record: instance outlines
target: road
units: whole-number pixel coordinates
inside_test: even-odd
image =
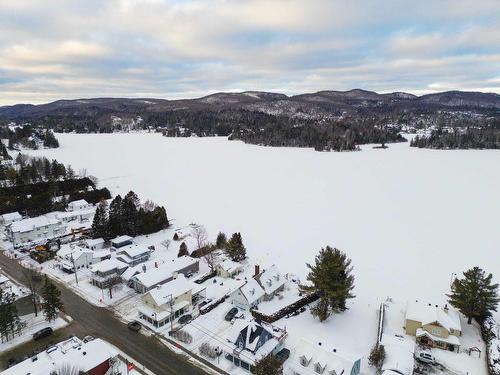
[[[188,375],[207,374],[187,361],[187,357],[173,352],[163,345],[153,336],[148,337],[130,330],[109,310],[94,306],[61,284],[56,282],[61,294],[65,313],[71,316],[74,320],[63,332],[68,335],[74,334],[80,337],[87,335],[101,338],[109,342],[131,357],[135,359],[157,375]],[[9,258],[0,251],[0,267],[11,277],[21,283],[22,267],[17,261]]]

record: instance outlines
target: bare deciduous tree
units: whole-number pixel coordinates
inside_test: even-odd
[[[37,301],[38,303],[38,298],[37,294],[41,287],[41,279],[42,279],[41,275],[38,271],[26,268],[23,267],[22,272],[23,279],[23,283],[25,284],[28,289],[30,294],[30,298],[33,305],[33,309],[35,316],[38,316],[38,308]]]
[[[216,254],[216,247],[212,244],[207,244],[203,255],[203,259],[207,264],[210,270],[210,273],[214,271],[218,261],[218,258]]]
[[[197,244],[197,248],[199,249],[207,245],[208,243],[208,235],[206,230],[204,226],[200,225],[195,225],[192,230],[191,234],[196,240]]]
[[[66,363],[58,367],[52,375],[79,375],[86,374],[82,371],[77,367],[71,364]]]

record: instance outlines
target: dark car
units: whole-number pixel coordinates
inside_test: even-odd
[[[142,326],[141,325],[138,321],[132,321],[127,324],[127,327],[131,330],[137,332],[141,329]]]
[[[38,331],[33,334],[33,338],[34,340],[38,340],[51,335],[53,333],[53,329],[51,327],[47,327]]]
[[[225,320],[227,321],[231,321],[236,315],[238,313],[238,309],[236,307],[232,307],[225,316]]]
[[[178,323],[183,325],[189,323],[193,319],[192,315],[188,314],[182,316],[178,319]]]

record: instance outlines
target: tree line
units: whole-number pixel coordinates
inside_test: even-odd
[[[412,147],[438,149],[500,149],[500,130],[491,128],[483,129],[468,128],[464,131],[460,131],[460,129],[455,129],[451,132],[444,131],[441,129],[434,130],[427,136],[417,136],[411,140],[410,145]]]
[[[59,143],[53,132],[49,129],[36,127],[31,125],[24,125],[22,126],[17,126],[12,129],[8,127],[0,127],[0,138],[7,139],[9,149],[15,149],[21,146],[24,147],[34,149],[38,149],[40,145],[47,148],[59,148]]]
[[[92,226],[93,238],[103,238],[107,240],[122,235],[136,236],[140,235],[153,233],[165,229],[169,226],[169,222],[165,208],[162,206],[158,206],[150,201],[141,204],[139,198],[135,192],[131,191],[122,198],[121,195],[117,195],[108,206],[105,201],[101,201],[97,207]]]

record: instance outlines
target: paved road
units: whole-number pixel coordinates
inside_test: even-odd
[[[111,343],[128,355],[137,360],[157,375],[189,375],[206,374],[205,372],[187,362],[186,357],[173,352],[160,343],[154,338],[130,331],[111,311],[92,305],[61,284],[57,283],[61,293],[61,298],[64,304],[64,311],[75,320],[65,331],[79,336],[88,335],[101,338]],[[13,278],[21,283],[22,267],[17,262],[5,256],[2,251],[0,255],[0,267]]]

